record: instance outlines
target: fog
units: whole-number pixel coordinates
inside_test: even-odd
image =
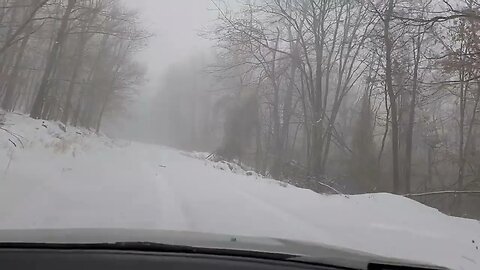
[[[157,1],[140,1],[136,6],[150,23],[155,34],[147,48],[138,58],[149,65],[148,89],[142,96],[144,103],[139,107],[138,123],[144,123],[143,127],[132,127],[137,133],[129,133],[138,139],[163,144],[190,151],[207,151],[213,159],[235,161],[262,174],[268,175],[319,191],[330,191],[311,179],[312,175],[320,175],[321,182],[349,192],[402,190],[410,192],[431,190],[459,184],[457,166],[440,168],[441,140],[457,145],[458,139],[453,122],[440,124],[436,118],[455,119],[459,108],[450,106],[458,95],[443,96],[441,101],[427,100],[424,95],[438,95],[435,89],[419,82],[438,82],[440,74],[445,74],[441,68],[428,74],[420,70],[439,64],[426,59],[444,50],[434,40],[436,35],[423,28],[394,21],[395,27],[402,27],[404,34],[392,32],[392,39],[402,39],[394,44],[390,55],[394,58],[391,69],[394,91],[400,92],[396,102],[396,123],[392,123],[391,98],[389,94],[384,55],[386,38],[371,37],[383,26],[370,16],[375,25],[369,25],[368,12],[348,5],[338,12],[333,7],[329,16],[346,16],[347,12],[354,18],[364,18],[360,21],[350,20],[350,25],[357,23],[360,30],[336,30],[348,34],[343,37],[332,29],[326,33],[332,37],[325,46],[323,87],[331,88],[329,96],[325,91],[323,109],[327,120],[315,120],[315,109],[301,106],[323,106],[308,103],[307,93],[317,86],[308,84],[308,65],[316,63],[315,54],[303,59],[304,71],[292,69],[293,62],[282,59],[293,55],[279,51],[295,52],[297,44],[287,42],[293,38],[301,46],[303,42],[298,36],[311,37],[307,30],[286,27],[275,32],[276,25],[265,31],[275,20],[268,11],[262,11],[260,2],[250,6],[232,2],[190,1],[173,2],[166,5]],[[317,131],[302,124],[310,121],[326,121],[320,142],[310,141]],[[433,199],[436,206],[445,209],[456,203],[447,198],[440,201]],[[365,45],[341,46],[352,37]],[[282,13],[278,6],[268,1],[263,7]],[[251,33],[249,38],[242,37],[256,26],[265,33]],[[397,150],[392,143],[392,127],[397,131]],[[442,135],[437,132],[441,125],[453,130]],[[361,56],[341,55],[346,51],[352,54],[357,50],[363,51]],[[349,66],[355,71],[350,76],[340,66]],[[253,15],[248,25],[243,21],[249,13]],[[324,150],[317,158],[315,152],[316,146]],[[301,21],[301,15],[292,10],[296,20]],[[283,35],[283,45],[274,35]],[[295,24],[290,20],[279,24]],[[338,53],[328,56],[331,49]],[[412,86],[417,94],[413,96],[411,92]]]
[[[145,76],[146,82],[126,113],[126,118],[112,119],[111,124],[106,127],[108,133],[116,137],[141,140],[158,143],[159,139],[155,134],[159,129],[161,124],[156,121],[157,117],[152,115],[152,110],[155,105],[152,100],[158,93],[164,80],[164,74],[169,66],[181,62],[194,55],[210,51],[213,45],[211,41],[201,37],[200,33],[205,31],[216,17],[216,13],[210,0],[184,0],[180,1],[136,0],[122,0],[125,4],[139,13],[140,19],[151,34],[146,48],[135,55],[135,59],[147,67],[147,71]]]
[[[145,0],[123,0],[127,6],[130,6],[139,12],[142,21],[146,27],[153,35],[149,40],[148,47],[138,54],[137,59],[148,66],[148,70],[147,77],[149,81],[149,90],[156,91],[160,82],[160,76],[166,69],[170,65],[183,60],[195,53],[208,50],[212,47],[212,43],[206,39],[199,36],[199,32],[203,30],[216,18],[216,14],[212,9],[210,0],[193,0],[171,1]]]
[[[480,36],[478,29],[480,4],[475,0],[404,0],[357,1],[305,0],[227,1],[195,0],[173,1],[143,0],[31,0],[29,4],[8,6],[12,1],[0,0],[4,6],[0,11],[1,106],[4,110],[27,113],[33,118],[60,121],[65,127],[78,126],[112,137],[170,146],[181,150],[206,152],[212,161],[236,163],[246,170],[320,192],[344,192],[348,193],[389,192],[406,195],[458,216],[480,216],[478,193],[480,186],[479,138],[480,74]]]

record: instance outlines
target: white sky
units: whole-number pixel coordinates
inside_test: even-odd
[[[198,35],[199,30],[205,29],[212,21],[216,16],[210,0],[123,0],[127,6],[131,7],[139,11],[142,20],[149,31],[155,35],[150,39],[148,48],[138,55],[139,60],[148,66],[148,90],[155,90],[159,88],[159,81],[165,68],[172,64],[183,60],[196,52],[205,51],[211,47],[211,43]]]

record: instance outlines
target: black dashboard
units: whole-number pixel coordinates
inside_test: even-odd
[[[313,263],[290,260],[264,259],[239,256],[234,256],[203,254],[166,253],[117,250],[45,249],[25,249],[7,248],[0,250],[0,268],[7,270],[81,270],[85,269],[94,270],[106,269],[125,270],[159,270],[163,269],[180,270],[218,270],[222,269],[235,270],[306,270],[310,269],[327,270],[352,270],[358,268],[353,268],[338,266],[323,265],[317,262]],[[415,266],[395,265],[373,263],[368,266],[367,270],[435,270],[440,268],[428,268]]]
[[[368,253],[323,245],[280,239],[231,236],[185,232],[114,229],[59,229],[55,230],[0,230],[0,270],[78,270],[82,269],[97,270],[104,269],[127,270],[159,270],[163,269],[186,270],[226,269],[231,270],[300,270],[307,269],[332,270],[446,270],[442,268],[409,261],[383,257]]]
[[[196,269],[197,270],[218,270],[222,269],[235,270],[285,270],[318,269],[326,270],[329,269],[345,269],[331,267],[265,259],[228,256],[190,254],[141,252],[119,251],[79,250],[46,250],[34,249],[30,250],[18,249],[5,249],[0,251],[0,268],[7,270],[63,270],[67,269],[72,270],[79,270],[88,269],[92,270],[101,269],[130,270],[157,270],[161,269],[184,270]]]

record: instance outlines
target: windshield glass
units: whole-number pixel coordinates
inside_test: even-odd
[[[480,117],[480,2],[476,0],[167,0],[0,0],[0,229],[69,229],[76,228],[145,229],[287,239],[356,250],[386,257],[429,263],[456,269],[477,269],[480,262]]]

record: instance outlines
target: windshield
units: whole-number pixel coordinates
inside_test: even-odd
[[[287,239],[356,250],[397,259],[405,259],[459,269],[477,269],[480,262],[480,115],[480,2],[476,0],[168,0],[0,0],[0,229],[147,229],[254,237]]]

